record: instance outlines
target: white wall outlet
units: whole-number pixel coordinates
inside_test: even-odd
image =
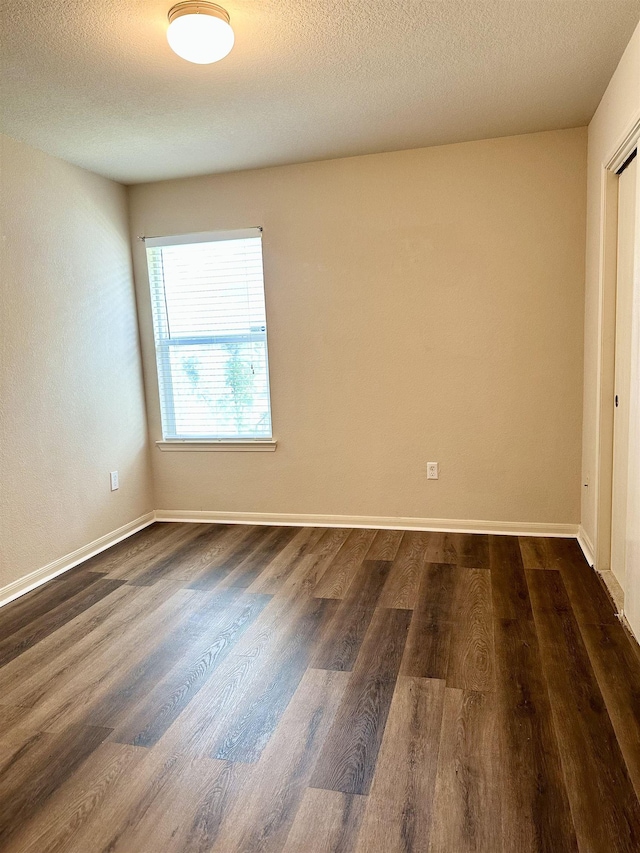
[[[439,479],[439,463],[435,462],[427,462],[427,479]]]
[[[119,490],[119,478],[118,471],[111,471],[110,474],[110,483],[111,491]]]

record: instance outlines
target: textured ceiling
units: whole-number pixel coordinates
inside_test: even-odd
[[[237,41],[229,57],[211,66],[193,66],[173,54],[166,43],[166,14],[173,0],[10,0],[2,5],[2,129],[8,134],[79,165],[126,183],[415,147],[587,124],[640,17],[640,0],[343,0],[220,0],[230,13]]]

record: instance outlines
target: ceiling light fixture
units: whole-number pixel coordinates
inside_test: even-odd
[[[234,34],[230,24],[230,17],[225,9],[207,0],[187,0],[173,6],[168,12],[169,25],[167,37],[170,46],[175,53],[187,61],[198,64],[209,64],[224,58],[231,50],[234,44]]]

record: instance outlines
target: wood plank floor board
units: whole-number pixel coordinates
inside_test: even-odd
[[[223,541],[223,546],[210,561],[209,565],[194,575],[188,585],[192,589],[196,589],[206,591],[214,588],[223,581],[257,549],[263,546],[266,537],[275,536],[279,530],[262,526],[249,526],[235,525],[228,533]]]
[[[141,572],[136,572],[130,582],[135,585],[150,585],[159,580],[170,576],[172,580],[179,580],[188,581],[200,570],[207,568],[223,546],[226,534],[233,530],[229,525],[203,525],[197,534],[182,541],[172,551],[160,555]]]
[[[545,675],[548,683],[551,703],[576,831],[580,847],[604,852],[627,853],[640,849],[640,807],[604,701],[567,594],[559,572],[529,572],[528,576]]]
[[[406,531],[403,535],[398,551],[393,561],[390,574],[380,599],[380,606],[387,608],[413,609],[416,603],[422,571],[426,561],[426,548],[428,533],[417,531]]]
[[[222,853],[232,850],[254,851],[254,853],[281,853],[312,773],[316,757],[325,740],[348,682],[347,673],[308,669],[282,718],[282,723],[262,755],[240,799],[224,821],[213,850]]]
[[[315,591],[322,578],[335,556],[353,531],[345,528],[330,528],[324,530],[323,534],[311,548],[308,556],[306,555],[297,561],[284,583],[275,594],[294,601],[299,597],[306,597],[315,595]]]
[[[71,849],[78,849],[77,845],[86,826],[90,824],[99,813],[102,817],[101,824],[105,824],[103,808],[113,786],[126,785],[126,778],[131,773],[134,762],[143,758],[143,751],[127,750],[103,741],[67,779],[57,786],[38,811],[16,829],[10,842],[1,848],[4,853],[66,853]],[[97,832],[92,831],[94,843]],[[110,826],[108,833],[114,832]]]
[[[134,747],[105,742],[62,787],[33,821],[17,834],[7,853],[85,853],[91,851],[106,853],[145,853],[158,850],[169,853],[193,853],[210,850],[223,817],[246,783],[247,775],[242,765],[158,754]]]
[[[451,638],[451,617],[452,607],[461,574],[467,571],[448,564],[436,563],[428,563],[422,569],[417,603],[414,608],[401,671],[403,675],[444,680],[447,676]]]
[[[312,662],[312,666],[316,668],[347,671],[352,669],[372,617],[381,592],[388,577],[391,566],[389,561],[364,560],[360,567],[356,570],[354,578],[345,597],[340,603],[330,624],[329,624]]]
[[[188,702],[172,720],[161,735],[155,748],[167,754],[187,754],[193,757],[207,757],[215,747],[220,730],[229,723],[235,711],[247,693],[258,690],[269,680],[273,667],[277,666],[279,649],[289,641],[292,625],[300,616],[300,612],[312,602],[312,597],[299,598],[293,601],[274,596],[261,612],[260,618],[250,624],[215,670],[215,678],[206,678],[199,685],[197,700]]]
[[[18,706],[12,706],[4,704],[0,706],[0,767],[2,763],[1,753],[4,749],[5,754],[13,754],[14,747],[22,745],[25,740],[39,733],[36,729],[28,725],[26,718],[25,708]]]
[[[184,832],[184,822],[168,802],[167,806],[170,814],[178,818],[178,826],[183,828],[184,840],[177,838],[175,831],[170,834],[174,853],[202,853],[211,851],[217,839],[224,820],[237,802],[241,800],[251,780],[254,766],[228,762],[220,762],[209,759],[200,759],[193,762],[196,766],[203,778],[202,795],[197,799],[193,818],[188,828],[188,832]],[[191,778],[192,773],[188,772],[187,781]]]
[[[311,554],[315,545],[324,533],[322,528],[303,527],[298,530],[286,546],[270,561],[264,563],[262,570],[253,582],[247,587],[247,591],[252,593],[273,594],[279,591],[294,571],[302,558]]]
[[[191,702],[171,725],[158,742],[157,748],[165,752],[179,753],[184,752],[195,757],[216,756],[222,747],[221,739],[229,738],[224,748],[230,750],[235,746],[237,751],[233,760],[256,760],[257,752],[264,745],[262,738],[270,734],[269,727],[275,716],[281,714],[308,661],[307,656],[312,654],[316,631],[320,636],[338,605],[337,601],[316,599],[312,596],[298,597],[292,601],[274,596],[255,623],[251,625],[216,671],[214,679],[208,679],[199,692],[197,702]],[[272,696],[275,705],[261,708],[260,701],[263,696]],[[240,758],[241,752],[250,750],[253,755]]]
[[[525,853],[555,853],[559,850],[577,853],[578,847],[565,781],[537,637],[533,622],[527,619],[517,620],[497,619],[494,624],[497,668],[497,693],[499,702],[500,756],[501,775],[499,780],[502,814],[502,842],[505,853],[516,850]]]
[[[275,594],[275,597],[294,602],[299,599],[313,597],[316,588],[322,576],[328,567],[331,557],[327,556],[322,557],[315,554],[310,554],[298,560],[284,583]]]
[[[430,853],[502,853],[501,802],[499,784],[501,774],[497,699],[495,695],[446,687],[433,808],[433,820],[428,849]]]
[[[0,849],[5,845],[27,819],[31,818],[44,805],[47,800],[107,737],[110,730],[75,726],[58,735],[38,733],[26,740],[0,768]]]
[[[344,597],[354,577],[354,570],[358,568],[370,547],[375,536],[375,531],[364,529],[358,529],[351,531],[322,576],[316,588],[315,593],[316,597],[340,599]]]
[[[454,599],[451,604],[450,618],[451,630],[448,652],[448,662],[446,676],[447,686],[473,691],[494,691],[494,648],[490,574],[485,569],[458,569]]]
[[[253,595],[243,596],[219,613],[211,613],[205,629],[183,654],[174,667],[142,699],[129,708],[129,714],[116,727],[112,740],[138,746],[151,747],[158,741],[230,653],[238,641],[261,613],[269,600],[268,596]]]
[[[141,542],[135,542],[128,548],[128,540],[124,540],[113,548],[123,546],[122,550],[113,555],[110,549],[96,556],[95,570],[105,570],[109,578],[124,579],[131,583],[135,582],[137,578],[144,575],[158,562],[179,551],[184,544],[199,536],[208,529],[208,525],[202,524],[187,525],[169,523],[169,531],[165,534],[162,529],[165,525],[159,525],[162,535],[158,538],[145,539]],[[142,538],[146,529],[135,535]]]
[[[40,642],[47,637],[109,595],[125,582],[119,580],[105,579],[99,575],[95,575],[98,579],[86,585],[78,592],[13,633],[0,642],[0,667],[6,664]]]
[[[132,704],[136,704],[144,698],[150,689],[175,665],[185,652],[191,648],[205,629],[202,613],[198,609],[200,602],[195,602],[174,621],[170,620],[166,630],[162,631],[158,640],[148,651],[144,648],[141,655],[135,655],[121,666],[115,680],[110,685],[108,690],[97,694],[95,700],[86,707],[83,714],[84,724],[105,726],[115,728]],[[207,613],[205,619],[211,618],[212,614]]]
[[[446,564],[457,565],[458,561],[457,548],[457,540],[458,534],[447,532],[432,532],[427,533],[425,553],[425,561],[431,563],[442,563]]]
[[[410,531],[165,523],[152,525],[0,611],[0,746],[0,850],[4,853],[486,853],[627,853],[640,848],[640,650],[626,633],[598,579],[572,539]]]
[[[403,653],[411,615],[410,611],[395,609],[379,609],[375,613],[348,684],[346,693],[317,764],[310,785],[315,787],[357,794],[367,794],[371,784]]]
[[[375,612],[375,608],[355,605],[348,608],[348,615],[345,619],[337,611],[325,632],[325,640],[315,653],[312,664],[315,668],[342,671],[351,671],[353,667],[362,643]]]
[[[588,565],[576,541],[559,538],[550,540],[554,551],[557,567],[561,574],[575,617],[580,624],[613,624],[617,619],[604,585],[596,573]]]
[[[78,567],[53,579],[44,587],[40,587],[19,598],[13,600],[2,608],[2,619],[0,623],[0,642],[4,642],[17,632],[29,627],[35,620],[42,618],[61,605],[66,606],[71,598],[104,578],[104,574],[86,571],[83,567]]]
[[[180,756],[168,756],[150,751],[135,768],[136,772],[119,791],[114,788],[112,797],[107,805],[113,815],[110,825],[117,829],[109,835],[103,833],[95,840],[87,831],[83,845],[79,843],[70,849],[72,853],[96,849],[111,853],[140,853],[148,851],[162,851],[166,853],[200,853],[211,850],[223,821],[232,803],[242,796],[249,777],[246,766]],[[136,749],[121,745],[121,749]]]
[[[357,853],[367,853],[372,850],[383,850],[387,853],[403,853],[407,850],[417,853],[428,852],[433,815],[434,793],[441,735],[445,688],[443,681],[400,676],[394,694],[358,840]]]
[[[319,789],[308,788],[299,807],[282,853],[353,853],[367,800],[364,796],[347,794]]]
[[[279,527],[273,528],[263,527],[264,532],[257,547],[238,565],[227,575],[221,585],[247,589],[259,577],[265,566],[278,557],[284,548],[288,545],[298,532],[298,528],[290,527]]]
[[[640,799],[640,658],[622,624],[616,622],[602,625],[586,624],[581,625],[581,633],[623,755],[637,795]]]
[[[159,586],[153,590],[123,585],[31,648],[0,668],[0,694],[7,703],[30,707],[39,704],[47,697],[60,690],[81,671],[94,669],[98,661],[113,655],[112,646],[116,647],[122,636],[135,620],[149,615],[167,600],[166,586]]]
[[[85,570],[107,574],[111,577],[116,577],[126,578],[127,569],[136,568],[145,563],[149,555],[156,555],[167,551],[171,546],[172,541],[187,536],[196,535],[198,530],[202,529],[202,525],[194,525],[191,531],[185,530],[184,525],[177,523],[163,523],[155,522],[85,561],[79,568]],[[122,571],[126,574],[113,574]]]
[[[507,620],[532,620],[533,618],[520,547],[517,537],[490,535],[489,540],[489,553],[492,589],[493,611],[496,618]]]
[[[393,560],[395,559],[403,537],[403,532],[398,530],[387,530],[383,529],[376,532],[371,545],[365,556],[365,560]]]
[[[414,610],[401,673],[411,676],[446,680],[448,686],[471,690],[494,690],[494,655],[490,573],[482,569],[459,568],[448,564],[427,564],[423,567],[418,601]]]
[[[322,534],[312,548],[312,553],[321,558],[334,556],[354,530],[350,528],[324,528]]]
[[[539,536],[518,536],[524,569],[558,569],[558,561],[554,546],[553,539]]]
[[[92,661],[92,667],[81,667],[38,702],[30,708],[27,719],[30,725],[43,731],[60,732],[71,724],[87,723],[87,718],[113,690],[125,673],[143,659],[150,644],[159,640],[168,633],[193,604],[196,593],[187,590],[175,589],[157,608],[140,620],[127,626],[116,644],[105,647]]]
[[[270,600],[269,596],[251,596],[251,601],[239,609],[240,590],[235,589],[201,596],[202,600],[197,600],[183,613],[178,613],[176,620],[169,619],[153,647],[131,657],[107,692],[101,692],[83,714],[86,724],[118,728],[133,708],[148,702],[149,695],[165,678],[188,655],[198,652],[196,671],[199,677],[188,679],[189,688],[185,690],[185,681],[181,683],[181,702],[194,695],[195,682],[201,681],[204,666],[202,647],[207,642],[205,654],[208,675],[212,673],[214,664],[219,664],[228,648],[230,636],[237,639],[249,622],[256,618]],[[223,640],[218,632],[212,645],[211,634],[221,623],[226,629]],[[230,615],[235,616],[232,623],[235,632],[226,623]],[[166,714],[167,694],[161,706]]]
[[[228,725],[222,728],[209,756],[224,760],[250,762],[256,761],[276,728],[281,717],[311,662],[315,642],[323,633],[336,611],[337,603],[330,599],[315,599],[309,601],[309,606],[303,609],[284,642],[280,647],[275,666],[264,673],[262,678],[256,679],[252,690],[247,693],[236,709]]]
[[[477,534],[459,533],[454,536],[457,557],[456,564],[461,567],[481,569],[489,569],[490,565],[489,548],[489,534]]]

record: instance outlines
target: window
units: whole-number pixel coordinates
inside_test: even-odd
[[[164,440],[259,440],[272,438],[262,255],[261,229],[145,239],[152,303],[163,434]]]

